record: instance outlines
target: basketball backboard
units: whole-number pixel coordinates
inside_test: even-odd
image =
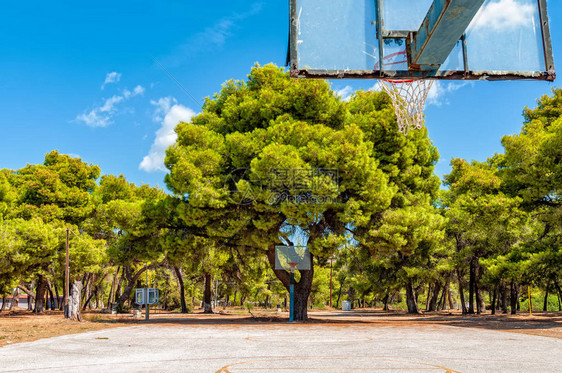
[[[310,253],[307,247],[303,246],[276,246],[275,251],[275,270],[285,270],[289,271],[297,269],[298,270],[311,270],[311,258]]]
[[[292,77],[325,78],[355,78],[400,79],[410,78],[451,79],[514,80],[521,79],[554,80],[555,75],[546,4],[545,0],[329,0],[290,0],[291,22],[290,45],[290,68]]]

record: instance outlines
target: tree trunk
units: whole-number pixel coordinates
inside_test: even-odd
[[[511,295],[510,293],[511,313],[513,315],[515,315],[517,311],[517,296],[516,285],[512,280],[511,282]]]
[[[550,283],[547,283],[545,292],[543,308],[543,311],[546,312],[548,311],[548,305],[549,287]]]
[[[468,312],[469,314],[473,314],[475,313],[474,308],[474,297],[476,281],[476,267],[475,258],[477,258],[473,256],[470,262],[469,273],[469,305]]]
[[[69,298],[69,319],[77,321],[82,321],[80,310],[80,304],[82,289],[83,286],[81,281],[75,281],[72,286]]]
[[[389,295],[390,294],[386,293],[384,298],[383,299],[383,311],[388,311],[388,307]]]
[[[113,277],[111,286],[110,291],[107,302],[109,307],[111,306],[111,301],[112,303],[115,298],[115,294],[117,279],[119,274],[120,266],[118,266]]]
[[[559,311],[562,311],[562,290],[560,286],[556,280],[554,284],[558,294],[558,297]]]
[[[183,276],[179,267],[175,266],[173,268],[178,282],[178,286],[180,290],[181,313],[188,313],[188,310],[185,299],[185,290],[184,285]]]
[[[462,280],[462,276],[459,269],[457,269],[457,274],[459,289],[459,294],[462,312],[462,314],[467,314],[467,310],[464,295],[464,289]]]
[[[430,283],[429,282],[428,289],[426,300],[426,306],[425,310],[428,311],[429,311],[430,306],[430,302],[432,291],[432,283]]]
[[[3,312],[5,310],[6,306],[6,295],[3,295],[2,298],[2,305],[0,309],[0,312]]]
[[[502,293],[501,291],[502,298],[501,303],[502,301],[502,313],[507,314],[508,312],[507,292],[507,286],[503,285],[502,286]]]
[[[81,296],[81,304],[86,304],[86,300],[87,300],[90,294],[90,284],[92,279],[93,281],[93,274],[88,272],[86,272],[83,276],[82,282],[83,286],[83,293]]]
[[[62,310],[62,306],[63,306],[60,302],[59,293],[57,287],[57,277],[55,272],[52,266],[49,268],[53,281],[48,283],[50,287],[52,292],[54,293],[56,300],[55,304],[57,309]]]
[[[496,311],[496,302],[498,290],[497,286],[494,288],[492,301],[491,308],[491,314],[494,315],[495,315]]]
[[[121,276],[119,276],[119,280],[118,281],[116,290],[114,298],[114,303],[117,303],[117,300],[121,297],[122,293],[121,294],[121,289],[123,282],[126,277],[126,266],[122,266],[121,271]]]
[[[412,284],[410,280],[409,279],[406,283],[406,298],[408,310],[408,313],[419,313],[418,307],[415,298],[414,290]]]
[[[429,304],[428,311],[436,311],[436,307],[439,294],[441,289],[441,285],[439,281],[436,281],[433,289],[433,293],[430,300]]]
[[[340,285],[336,302],[336,309],[339,309],[339,304],[341,297],[343,286],[346,278],[344,277],[343,281],[340,284]]]
[[[301,277],[299,281],[294,286],[294,321],[304,321],[308,319],[307,308],[308,299],[311,291],[314,272],[314,267],[313,256],[311,253],[310,257],[311,263],[310,270],[306,270],[300,271]],[[273,269],[276,276],[282,283],[288,292],[290,289],[291,281],[289,272],[285,270],[279,270],[275,269],[275,246],[272,245],[268,248],[267,257],[271,267]]]
[[[351,304],[351,308],[354,309],[355,295],[355,290],[352,285],[348,289],[347,299],[350,303]]]
[[[20,289],[17,287],[13,292],[9,310],[11,311],[17,309],[19,303],[19,299]]]
[[[204,313],[213,313],[212,308],[211,301],[212,297],[212,293],[211,289],[212,281],[211,275],[209,273],[205,273],[204,277],[205,277],[204,299],[203,302]]]
[[[45,309],[45,302],[46,284],[45,277],[44,279],[43,275],[38,275],[36,291],[35,302],[35,306],[33,312],[36,313],[43,313]]]
[[[449,287],[449,279],[447,279],[447,281],[442,291],[442,294],[440,299],[437,305],[437,310],[444,310],[447,306],[447,302]]]
[[[101,286],[107,275],[102,275],[101,279],[100,280],[96,285],[93,290],[94,291],[90,291],[90,293],[88,297],[85,302],[82,311],[83,309],[84,312],[91,302],[91,300],[95,295],[96,297],[98,293],[101,287]]]
[[[55,300],[51,283],[48,279],[46,282],[47,288],[48,293],[50,297],[50,309],[54,311],[55,310],[58,308],[58,300],[59,299]]]
[[[121,295],[117,301],[118,304],[123,305],[125,301],[129,299],[131,296],[132,289],[134,288],[136,282],[143,273],[145,272],[146,268],[144,265],[132,278],[128,278],[128,283],[126,287]],[[124,272],[130,276],[130,271],[125,271],[124,267],[123,272]]]
[[[34,285],[35,284],[31,283],[30,289],[26,288],[24,284],[20,283],[18,286],[21,290],[25,292],[27,296],[27,310],[29,311],[33,311],[33,304],[35,300],[35,296],[32,291]]]
[[[475,287],[476,291],[475,294],[476,294],[476,298],[477,314],[481,314],[485,309],[485,305],[481,292],[481,290],[478,285],[478,279],[475,283]]]

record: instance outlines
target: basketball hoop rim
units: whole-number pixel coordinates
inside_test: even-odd
[[[413,79],[402,79],[404,80],[396,79],[383,79],[383,81],[395,84],[406,83],[411,83],[417,80]],[[420,78],[419,80],[421,80]]]

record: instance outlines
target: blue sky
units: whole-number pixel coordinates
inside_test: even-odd
[[[212,3],[179,0],[143,1],[101,1],[82,3],[59,0],[48,1],[2,2],[0,8],[0,168],[18,169],[28,163],[41,163],[46,152],[56,149],[63,153],[78,155],[88,162],[99,165],[106,174],[124,174],[130,181],[163,187],[162,155],[165,148],[173,139],[173,127],[179,119],[187,120],[199,111],[203,98],[219,91],[222,83],[229,79],[244,79],[255,62],[285,64],[288,33],[288,1],[216,1]],[[519,132],[522,122],[521,112],[525,106],[533,107],[538,97],[551,91],[558,83],[534,82],[502,82],[442,83],[426,109],[426,122],[430,135],[442,156],[436,170],[439,175],[448,172],[451,157],[481,160],[502,150],[500,140],[503,135]],[[555,63],[562,61],[562,2],[548,0]],[[334,89],[343,93],[373,87],[374,81],[346,81],[331,81]],[[178,84],[163,70],[162,66],[177,80]]]

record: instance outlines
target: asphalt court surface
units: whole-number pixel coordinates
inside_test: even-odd
[[[217,372],[223,373],[250,372],[379,372],[560,372],[562,365],[562,339],[491,330],[435,325],[410,326],[406,325],[381,326],[370,324],[302,324],[272,323],[197,325],[168,325],[160,324],[138,325],[64,336],[0,347],[0,372],[26,372],[30,371],[57,372]]]

